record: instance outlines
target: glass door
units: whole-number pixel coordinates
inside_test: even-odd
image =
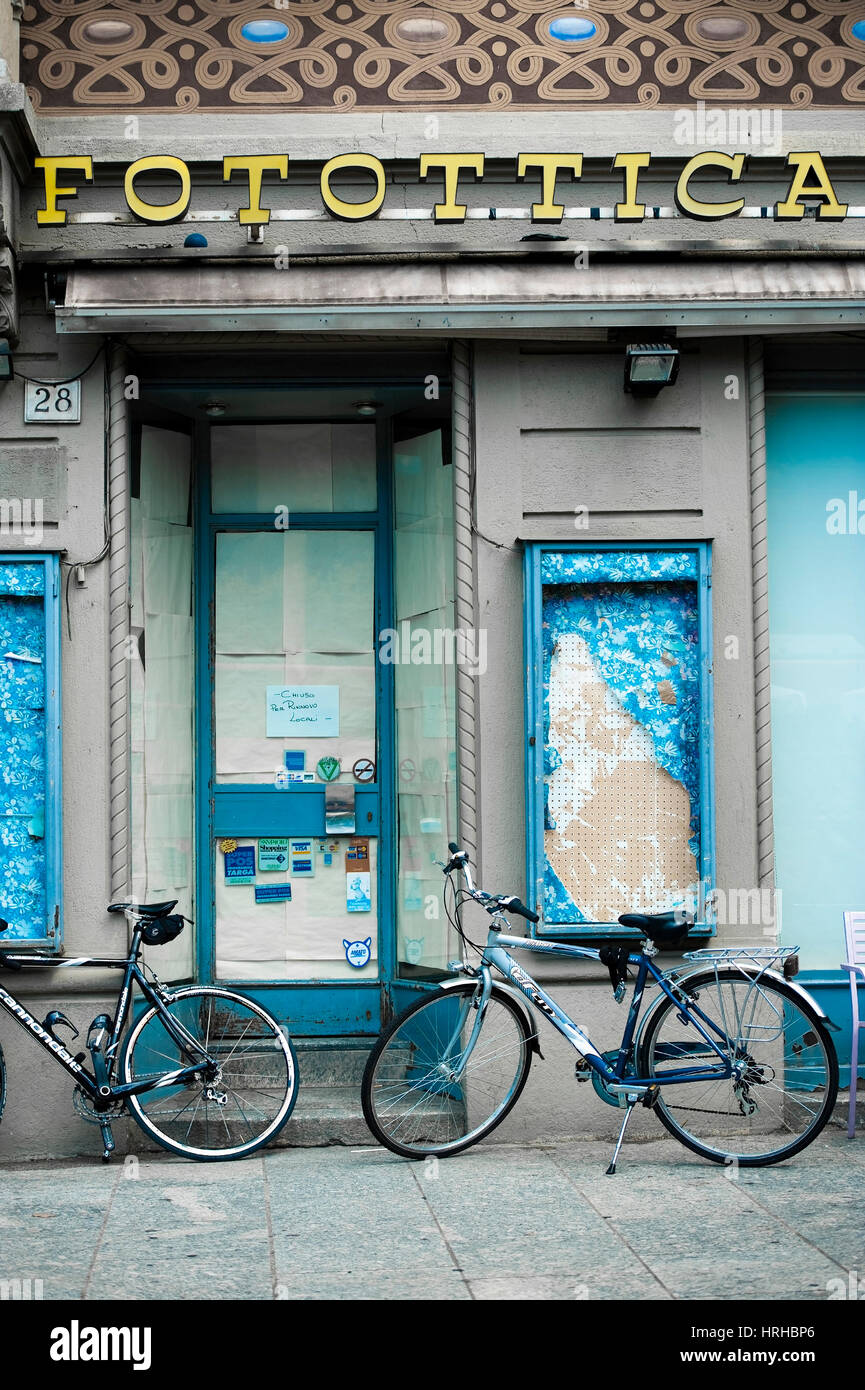
[[[376,633],[389,604],[388,565],[382,545],[388,489],[379,486],[375,424],[305,423],[214,426],[210,431],[210,484],[201,500],[202,580],[197,619],[207,638],[200,646],[199,681],[212,698],[198,701],[200,766],[209,768],[207,804],[200,807],[199,872],[205,880],[198,901],[209,905],[209,921],[202,933],[202,976],[259,990],[298,1033],[375,1033],[380,1025],[380,984],[388,978],[395,942],[381,934],[390,871],[379,852],[382,812],[380,793],[392,767],[387,670],[376,661]]]

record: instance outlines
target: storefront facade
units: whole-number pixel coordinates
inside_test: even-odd
[[[77,955],[123,947],[108,900],[175,898],[197,925],[151,959],[162,978],[232,981],[264,999],[309,1047],[361,1052],[391,1012],[440,977],[454,951],[441,910],[439,861],[450,838],[470,847],[485,886],[524,895],[548,937],[620,939],[619,912],[690,907],[700,942],[799,944],[803,973],[842,1028],[847,1017],[840,914],[864,895],[858,830],[865,806],[859,497],[865,498],[865,282],[861,259],[865,181],[855,135],[865,44],[830,5],[819,34],[793,15],[789,42],[842,49],[843,80],[803,87],[800,53],[787,80],[749,77],[747,105],[699,74],[744,42],[771,47],[773,19],[727,5],[715,19],[746,24],[745,39],[702,34],[703,7],[659,6],[622,37],[621,5],[595,5],[588,51],[552,33],[556,7],[463,6],[460,16],[409,4],[314,7],[266,43],[243,32],[266,17],[244,4],[57,17],[41,4],[28,8],[3,110],[4,210],[10,233],[5,329],[17,376],[0,390],[3,519],[0,612],[4,636],[3,909],[15,937]],[[21,1153],[73,1152],[91,1141],[46,1073],[44,1115],[10,1106],[2,1148]],[[536,1083],[511,1138],[580,1133],[589,1104],[550,1108],[554,1076]],[[95,973],[35,975],[31,991],[47,1010],[64,994],[79,1024],[108,1003]],[[610,1033],[609,988],[590,968],[559,981],[577,1014]],[[631,350],[645,344],[675,355],[671,384],[641,395]],[[662,29],[698,51],[688,84],[648,59]],[[458,47],[482,18],[479,52],[512,76],[483,83]],[[619,43],[631,76],[610,86],[605,45]],[[34,1062],[3,1029],[12,1078]],[[165,56],[149,69],[140,52],[159,39]],[[647,64],[668,86],[648,93]]]

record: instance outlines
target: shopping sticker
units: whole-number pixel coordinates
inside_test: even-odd
[[[258,841],[257,865],[260,872],[266,871],[270,872],[288,869],[289,853],[289,843],[288,838],[263,838]]]

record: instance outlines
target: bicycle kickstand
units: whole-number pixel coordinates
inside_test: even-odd
[[[608,1176],[615,1175],[617,1161],[622,1145],[627,1127],[634,1108],[639,1096],[634,1094],[627,1094],[627,1105],[612,1159],[604,1175]]]
[[[103,1143],[102,1161],[106,1163],[110,1162],[112,1154],[115,1149],[115,1143],[111,1127],[109,1123],[105,1122],[100,1125]]]

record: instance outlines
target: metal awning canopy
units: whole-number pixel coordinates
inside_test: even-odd
[[[286,270],[267,265],[179,264],[74,268],[69,271],[64,305],[56,310],[57,330],[66,333],[265,331],[519,336],[539,332],[595,336],[607,327],[669,326],[683,336],[711,333],[786,332],[811,327],[865,327],[865,260],[792,258],[784,260],[677,259],[642,262],[523,261],[313,265],[292,263]]]

